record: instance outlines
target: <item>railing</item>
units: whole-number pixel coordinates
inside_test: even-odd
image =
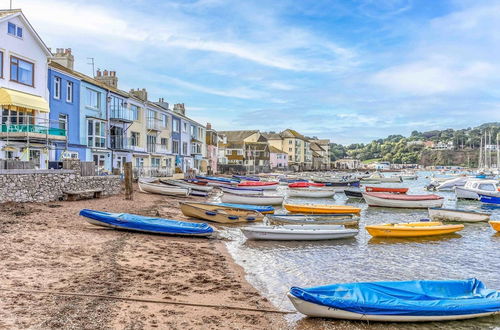
[[[111,135],[110,138],[110,143],[111,149],[130,149],[130,145],[128,140],[125,136],[121,135]]]
[[[158,144],[147,144],[147,152],[154,153],[162,153],[167,154],[168,152],[168,148],[166,145]]]
[[[5,133],[9,132],[10,133],[32,133],[45,134],[59,136],[66,136],[66,130],[58,128],[52,128],[44,125],[32,124],[8,124],[6,123],[1,125],[0,132]]]
[[[112,108],[110,112],[110,119],[115,119],[129,121],[133,121],[133,115],[131,110],[129,109],[124,108],[120,109],[114,109]]]
[[[147,118],[147,128],[149,129],[160,130],[165,129],[162,124],[161,120],[156,118]]]
[[[172,168],[162,167],[135,167],[134,166],[133,171],[134,178],[147,177],[171,177],[173,174]]]

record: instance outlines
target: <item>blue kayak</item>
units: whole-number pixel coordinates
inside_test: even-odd
[[[255,205],[238,204],[228,203],[212,203],[212,204],[229,207],[242,209],[256,211],[262,213],[273,213],[275,209],[274,208],[273,206]]]
[[[500,204],[500,195],[492,195],[478,194],[479,196],[480,201],[484,203],[495,204]]]
[[[312,316],[383,321],[433,321],[463,319],[489,315],[500,312],[500,291],[496,290],[486,289],[482,282],[474,278],[465,280],[415,281],[385,282],[372,282],[337,284],[308,288],[304,289],[296,287],[291,288],[289,296],[296,308],[302,313]]]
[[[177,235],[210,236],[214,231],[214,229],[206,223],[193,223],[167,219],[147,217],[143,216],[125,213],[110,213],[87,209],[80,210],[80,215],[88,218],[88,222],[97,225],[121,229],[143,232],[162,234]]]

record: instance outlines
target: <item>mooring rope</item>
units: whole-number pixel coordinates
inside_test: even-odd
[[[139,298],[129,297],[113,296],[94,294],[71,292],[48,291],[42,290],[28,290],[8,288],[0,288],[0,291],[4,291],[20,293],[37,294],[48,294],[66,296],[76,296],[98,298],[116,300],[132,301],[136,302],[153,303],[176,305],[199,307],[214,308],[221,308],[246,311],[270,313],[287,314],[292,314],[296,312],[290,311],[283,311],[268,309],[261,309],[257,308],[245,307],[226,305],[221,305],[207,304],[160,300],[155,299]]]

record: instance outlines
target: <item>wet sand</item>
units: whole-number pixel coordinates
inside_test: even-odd
[[[177,206],[179,199],[135,192],[134,201],[126,201],[122,195],[99,199],[39,204],[0,204],[0,329],[4,328],[125,329],[246,329],[282,329],[288,327],[283,315],[279,314],[221,308],[214,308],[114,299],[92,296],[67,296],[50,293],[29,293],[14,290],[43,291],[125,297],[187,303],[224,305],[273,310],[277,309],[256,291],[245,279],[243,269],[234,263],[222,240],[214,239],[177,237],[142,234],[97,227],[87,223],[78,213],[83,208],[114,212],[125,212],[185,220]]]

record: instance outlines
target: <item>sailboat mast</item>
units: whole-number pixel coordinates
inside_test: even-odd
[[[482,146],[483,137],[481,133],[480,140],[479,157],[478,165],[478,169],[481,169],[483,164],[482,165],[482,160],[483,144]]]

